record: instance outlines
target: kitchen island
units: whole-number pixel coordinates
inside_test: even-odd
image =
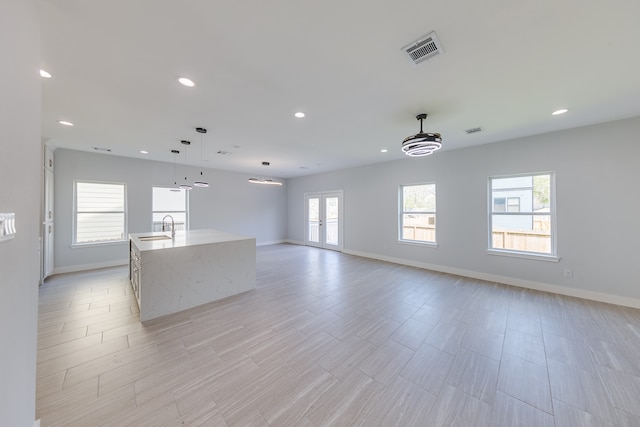
[[[130,246],[130,279],[140,310],[140,320],[145,321],[184,310],[254,289],[256,282],[256,239],[232,234],[217,230],[178,230],[173,238],[170,232],[157,232],[129,234]]]

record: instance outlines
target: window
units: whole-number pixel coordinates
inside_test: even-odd
[[[518,197],[511,197],[507,198],[507,212],[520,212],[520,198]]]
[[[435,234],[436,228],[436,193],[435,183],[429,184],[405,185],[400,187],[400,209],[399,240],[403,241],[423,243],[436,243],[436,238]]]
[[[174,188],[158,187],[152,187],[152,231],[162,231],[162,219],[167,215],[173,217],[176,231],[188,229],[188,194],[187,190]]]
[[[126,184],[90,182],[75,182],[74,234],[73,244],[90,244],[110,242],[120,242],[125,240],[126,232]]]
[[[520,212],[520,197],[494,197],[494,212]]]
[[[536,174],[489,178],[489,193],[491,210],[489,215],[490,223],[489,249],[498,251],[537,254],[555,256],[555,237],[554,175],[550,173]]]

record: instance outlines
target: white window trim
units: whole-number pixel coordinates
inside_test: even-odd
[[[398,228],[397,233],[398,239],[398,243],[421,246],[436,247],[438,246],[437,239],[438,230],[437,223],[437,186],[435,182],[421,182],[423,183],[400,184],[398,194]],[[411,212],[417,214],[432,214],[436,219],[436,226],[434,230],[435,237],[435,241],[425,241],[402,239],[403,229],[403,216],[405,213],[403,209],[404,206],[403,201],[403,187],[419,186],[420,185],[435,185],[436,205],[436,211],[429,211]]]
[[[488,208],[487,212],[488,228],[487,232],[488,238],[488,243],[487,254],[494,255],[536,260],[540,260],[554,262],[558,262],[560,258],[557,252],[557,233],[556,202],[555,171],[543,171],[541,172],[525,173],[490,176],[487,181],[487,186]],[[493,206],[492,179],[513,178],[527,176],[536,176],[539,175],[550,175],[550,212],[548,213],[551,223],[550,227],[551,235],[551,254],[535,252],[519,251],[499,248],[497,249],[492,248],[492,224]],[[512,215],[532,215],[532,213],[524,212],[505,212],[497,214]]]
[[[414,246],[427,247],[436,248],[438,247],[438,243],[434,242],[416,241],[412,240],[403,240],[399,239],[397,243],[404,245]]]
[[[560,257],[553,255],[549,255],[541,253],[510,250],[496,249],[487,249],[487,253],[490,255],[495,255],[509,257],[528,259],[544,261],[553,262],[560,262]]]
[[[81,248],[102,246],[119,245],[128,242],[128,206],[127,187],[126,183],[120,182],[99,181],[91,180],[73,180],[73,197],[72,204],[73,202],[72,210],[73,214],[72,225],[71,248]],[[97,242],[90,242],[76,243],[77,211],[77,183],[90,183],[101,184],[120,185],[124,186],[124,208],[123,206],[124,214],[124,232],[123,234],[124,238],[120,240],[116,240]]]

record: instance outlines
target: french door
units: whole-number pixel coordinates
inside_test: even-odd
[[[311,193],[305,194],[305,243],[306,245],[341,251],[342,247],[342,226],[343,196],[342,191]]]

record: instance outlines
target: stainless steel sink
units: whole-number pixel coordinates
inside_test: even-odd
[[[138,237],[139,240],[144,241],[166,240],[168,240],[172,239],[171,236],[163,235],[162,235],[157,235],[153,236],[142,236]]]

